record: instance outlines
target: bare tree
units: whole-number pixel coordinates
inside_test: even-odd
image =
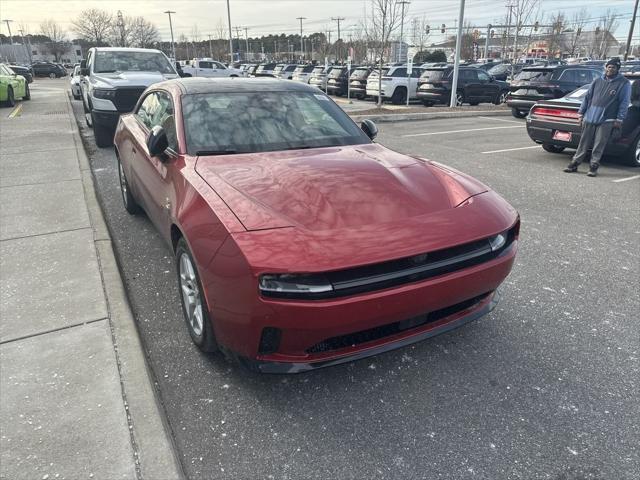
[[[427,43],[430,33],[429,28],[429,23],[425,16],[421,18],[413,18],[411,26],[411,32],[412,42],[414,46],[418,47],[418,56],[423,51]]]
[[[617,28],[619,24],[618,15],[616,12],[609,9],[600,20],[597,27],[590,50],[590,56],[599,58],[603,58],[606,56],[610,46],[614,43],[615,39],[612,34]]]
[[[547,32],[547,49],[548,55],[551,59],[557,55],[561,57],[562,55],[562,32],[567,19],[561,11],[559,13],[552,15],[550,19],[550,26]]]
[[[49,38],[49,40],[46,44],[47,51],[55,57],[56,62],[59,62],[61,57],[70,49],[68,42],[66,42],[66,35],[59,24],[53,20],[49,19],[40,24],[40,30],[41,34]]]
[[[589,17],[589,11],[585,8],[583,8],[573,15],[569,24],[567,48],[570,56],[574,57],[580,41],[580,37]]]
[[[512,3],[513,13],[512,19],[515,27],[513,54],[514,63],[518,58],[518,38],[525,34],[523,25],[529,24],[533,17],[539,17],[540,5],[540,0],[516,0]]]
[[[155,42],[159,41],[159,33],[155,25],[147,20],[143,17],[134,17],[131,23],[131,44],[136,47],[141,48],[150,48]]]
[[[111,13],[98,9],[88,9],[81,12],[77,19],[71,22],[73,31],[89,43],[96,46],[102,46],[107,44],[108,36],[112,30],[113,16]]]
[[[388,56],[389,40],[391,36],[399,26],[401,21],[401,6],[398,0],[371,0],[370,15],[364,19],[363,29],[370,45],[374,50],[378,67],[378,98],[377,105],[379,109],[382,104],[381,88],[382,84],[382,71],[385,54]]]
[[[119,13],[113,20],[109,34],[109,43],[116,46],[125,47],[130,47],[132,42],[131,38],[132,30],[132,24],[135,18],[128,16],[123,16]]]

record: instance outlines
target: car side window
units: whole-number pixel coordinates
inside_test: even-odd
[[[93,53],[92,51],[88,53],[87,61],[86,65],[89,70],[91,70],[91,66],[93,61]]]
[[[602,75],[601,73],[595,70],[591,70],[591,81],[592,81],[598,78]]]
[[[204,68],[209,69],[213,68],[212,66],[212,62],[206,61],[202,61],[198,62],[198,68]]]
[[[135,115],[141,122],[144,125],[150,130],[153,126],[153,119],[157,112],[160,106],[156,92],[153,92],[148,95],[145,98],[138,109]]]
[[[217,69],[221,69],[225,68],[224,66],[217,62],[212,62],[211,61],[212,65],[211,67]]]
[[[423,73],[422,69],[417,68],[413,68],[412,71],[411,78],[420,78],[421,74]]]
[[[395,70],[392,75],[394,77],[406,77],[407,75],[407,73],[406,68],[399,68]]]
[[[480,81],[485,81],[487,82],[491,80],[490,76],[486,73],[483,71],[478,71],[477,74]]]
[[[173,103],[169,94],[165,92],[157,92],[159,107],[152,121],[152,127],[158,125],[163,128],[167,136],[169,147],[177,151],[177,138]]]
[[[581,84],[587,84],[592,82],[593,78],[591,72],[593,71],[585,69],[584,70],[580,69],[581,70],[576,70],[576,77],[577,81]]]

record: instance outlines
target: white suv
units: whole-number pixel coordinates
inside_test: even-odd
[[[237,69],[227,67],[222,63],[209,58],[196,59],[191,60],[191,65],[185,66],[182,68],[184,77],[238,77],[243,76],[242,71]]]
[[[312,73],[316,67],[315,65],[311,64],[305,65],[299,65],[294,71],[292,76],[292,80],[303,83],[308,83]]]
[[[131,112],[145,89],[152,84],[166,80],[179,78],[174,66],[161,50],[112,47],[93,47],[87,53],[87,59],[80,63],[80,89],[87,125],[93,129],[97,147],[107,147],[113,145],[113,137],[120,114]]]
[[[414,66],[412,70],[411,77],[407,79],[407,65],[398,66],[384,67],[382,71],[381,96],[385,99],[391,99],[392,104],[402,104],[406,102],[408,93],[410,99],[417,99],[417,92],[418,80],[422,72],[422,68]],[[378,70],[374,69],[367,79],[366,94],[373,97],[378,97],[379,79],[378,74]]]

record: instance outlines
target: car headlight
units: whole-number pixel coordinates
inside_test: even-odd
[[[302,296],[303,297],[307,294],[312,294],[328,292],[333,290],[333,286],[326,278],[321,275],[309,274],[264,274],[259,277],[259,286],[261,293],[267,296],[281,296],[285,297],[289,296],[294,297]]]
[[[494,236],[490,238],[489,241],[491,248],[493,252],[499,250],[506,244],[508,236],[508,231],[506,231]]]
[[[110,100],[114,100],[116,95],[116,90],[114,89],[97,89],[97,88],[93,90],[93,96],[96,98]]]

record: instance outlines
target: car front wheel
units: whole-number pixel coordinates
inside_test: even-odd
[[[506,92],[501,92],[499,93],[494,101],[494,104],[499,105],[506,103],[508,92],[504,91]]]
[[[28,83],[25,83],[25,94],[23,98],[23,100],[27,101],[32,99],[31,98],[30,89]]]
[[[15,101],[14,92],[12,88],[10,86],[7,91],[7,96],[6,105],[9,107],[14,107],[15,105]]]
[[[524,118],[527,116],[528,112],[524,112],[516,108],[512,108],[512,116],[516,118]]]
[[[49,78],[54,79],[56,78],[56,74],[54,73],[50,73],[49,76]]]
[[[104,148],[109,147],[113,145],[113,133],[111,129],[102,125],[96,122],[93,113],[91,113],[91,123],[93,127],[94,137],[96,144],[99,148]]]
[[[129,187],[124,171],[121,161],[118,156],[118,169],[120,185],[123,202],[125,209],[129,214],[134,215],[140,212],[140,207],[134,197]]]
[[[176,268],[178,276],[178,284],[184,316],[191,338],[198,348],[205,352],[215,352],[218,348],[209,318],[203,291],[192,255],[184,238],[180,238],[177,243],[176,250]]]
[[[565,147],[549,144],[543,144],[542,147],[545,151],[552,153],[560,153],[564,151]]]

